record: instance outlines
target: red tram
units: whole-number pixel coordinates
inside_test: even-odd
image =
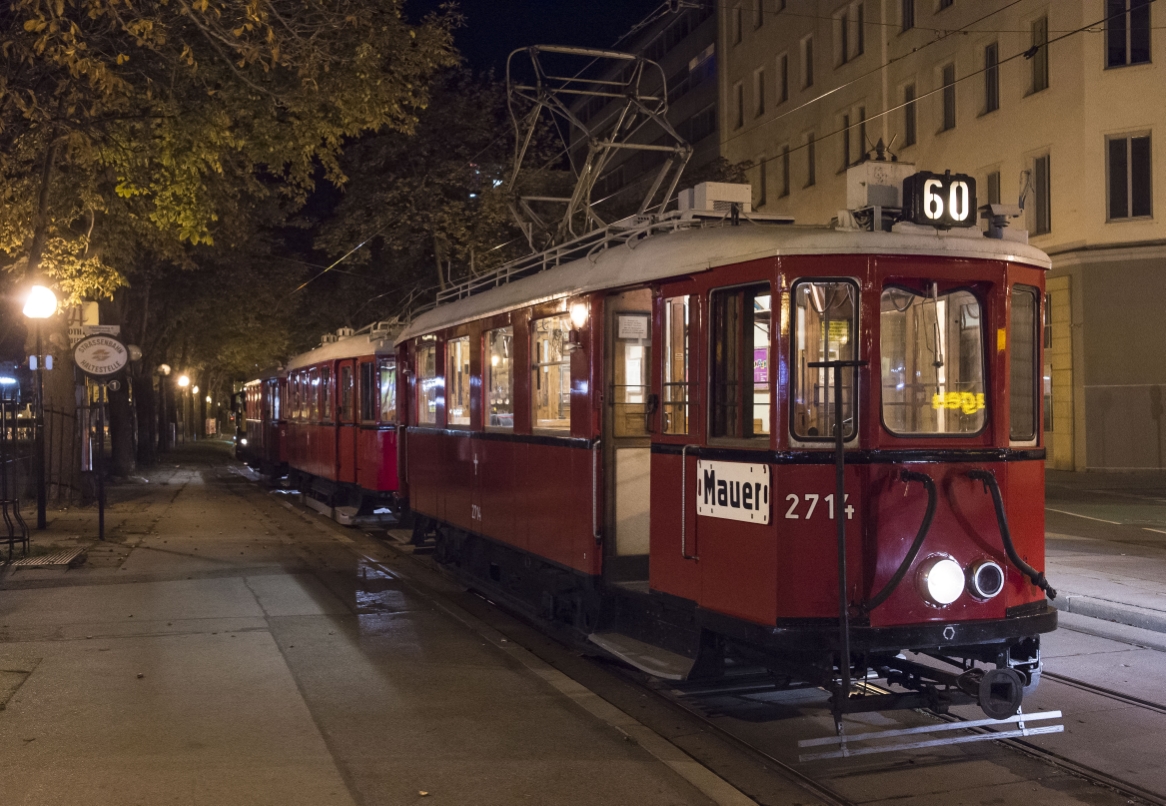
[[[237,406],[241,410],[236,412],[237,419],[241,422],[236,434],[236,457],[265,475],[276,477],[283,475],[287,463],[286,444],[287,422],[283,415],[282,404],[287,387],[286,372],[280,368],[266,373],[244,384]]]
[[[887,222],[878,226],[803,227],[719,213],[703,223],[691,210],[604,232],[468,283],[398,336],[402,399],[408,403],[404,480],[412,513],[437,536],[437,558],[499,601],[571,627],[605,650],[659,676],[676,679],[721,675],[728,664],[755,664],[835,689],[835,712],[979,702],[990,715],[1013,713],[1040,677],[1039,637],[1057,626],[1044,577],[1044,456],[1039,385],[1047,256],[995,223],[989,233]],[[318,411],[300,402],[291,422],[293,464],[326,479],[336,465],[331,436],[316,465],[302,461]],[[294,361],[292,395],[316,394],[315,372],[337,366],[328,347]],[[849,679],[872,670],[906,691],[851,697]],[[910,660],[905,650],[930,655],[935,663]]]
[[[379,322],[355,332],[348,328],[326,336],[320,346],[289,361],[287,371],[285,409],[287,428],[284,444],[291,483],[303,492],[305,503],[345,524],[377,522],[398,513],[398,463],[397,374],[393,340],[400,328],[395,322]]]

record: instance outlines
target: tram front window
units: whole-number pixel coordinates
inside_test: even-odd
[[[856,347],[858,288],[852,281],[802,281],[795,283],[792,293],[795,314],[793,341],[793,372],[792,431],[796,438],[809,441],[834,439],[836,391],[833,368],[810,366],[818,362],[854,360]],[[841,400],[844,439],[850,439],[856,434],[853,409],[855,368],[844,368],[842,372]]]
[[[986,423],[986,406],[981,305],[971,291],[959,290],[940,293],[932,283],[925,292],[899,287],[887,287],[881,295],[880,336],[883,422],[889,431],[903,435],[955,434],[967,435],[978,433]]]

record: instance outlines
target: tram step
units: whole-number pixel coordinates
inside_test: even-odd
[[[651,675],[668,680],[686,680],[696,662],[692,659],[655,646],[626,635],[614,632],[589,634],[589,641],[627,663]]]

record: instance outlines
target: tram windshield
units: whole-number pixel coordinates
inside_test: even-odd
[[[907,435],[946,434],[974,434],[982,429],[986,421],[986,406],[981,305],[968,289],[939,293],[932,283],[927,294],[900,287],[887,287],[881,295],[880,335],[883,421],[889,432]]]

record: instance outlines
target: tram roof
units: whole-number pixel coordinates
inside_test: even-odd
[[[877,232],[743,222],[740,226],[701,227],[661,233],[601,250],[593,257],[580,258],[437,307],[418,316],[396,339],[397,344],[423,334],[532,305],[605,289],[640,285],[647,282],[703,272],[722,266],[764,258],[803,255],[885,255],[997,260],[1050,269],[1052,260],[1041,250],[1023,243],[985,237],[977,231],[944,231],[931,229],[907,232]]]
[[[328,361],[379,354],[393,354],[393,333],[378,332],[360,332],[351,336],[341,337],[336,341],[323,344],[313,349],[295,356],[288,361],[287,369],[292,370],[317,364]]]

